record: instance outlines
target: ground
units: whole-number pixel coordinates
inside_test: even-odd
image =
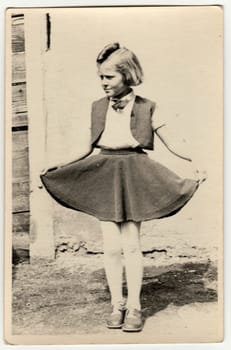
[[[13,274],[13,334],[18,335],[91,335],[102,335],[103,339],[109,337],[116,343],[139,342],[181,342],[186,337],[187,341],[197,342],[205,338],[210,341],[219,341],[217,281],[217,261],[197,253],[192,256],[173,257],[173,264],[165,252],[144,253],[144,276],[141,300],[143,312],[144,327],[142,332],[133,335],[125,333],[120,330],[110,330],[105,327],[106,318],[110,312],[109,292],[104,273],[102,254],[71,253],[67,251],[58,255],[56,260],[52,262],[37,261],[30,264],[24,261],[14,265]],[[124,282],[124,291],[126,294],[126,286]],[[191,250],[196,251],[195,247]]]
[[[50,262],[35,260],[28,264],[28,250],[23,249],[26,240],[18,235],[14,237],[15,256],[13,268],[13,334],[18,335],[32,335],[32,342],[40,336],[61,336],[57,342],[77,344],[81,342],[91,342],[91,335],[94,342],[103,343],[129,343],[208,342],[222,341],[222,294],[218,282],[222,280],[221,261],[222,257],[221,244],[221,236],[218,223],[214,225],[211,214],[205,219],[204,213],[198,205],[197,212],[189,204],[184,210],[174,217],[142,224],[141,242],[144,259],[144,275],[141,299],[144,323],[143,331],[136,334],[128,334],[119,330],[110,330],[105,327],[106,319],[111,310],[109,292],[105,277],[102,249],[102,238],[98,222],[92,217],[62,209],[57,206],[56,210],[55,233],[57,253],[55,260]],[[124,282],[124,291],[126,294],[126,286]]]

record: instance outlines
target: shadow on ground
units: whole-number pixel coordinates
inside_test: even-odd
[[[147,267],[145,269],[141,296],[143,313],[144,320],[154,315],[158,312],[167,308],[169,304],[180,306],[193,303],[204,303],[217,301],[217,291],[214,289],[205,287],[207,284],[217,280],[217,270],[215,266],[208,262],[209,263],[189,263],[182,265],[176,265],[161,268]],[[99,302],[109,298],[105,295],[105,299],[102,294],[96,302]],[[124,282],[124,294],[126,294],[126,286]],[[99,292],[95,291],[97,296]]]
[[[50,264],[40,266],[28,264],[20,264],[15,267],[13,294],[13,334],[40,334],[44,335],[71,334],[80,334],[108,332],[105,326],[106,319],[110,311],[110,300],[108,287],[106,282],[104,269],[90,270],[77,265],[71,270]],[[145,267],[142,291],[142,305],[144,320],[167,308],[170,303],[179,307],[187,304],[215,302],[217,298],[216,286],[212,282],[217,281],[217,268],[212,262],[201,263],[175,264],[170,266],[160,267],[149,266]],[[126,287],[124,283],[124,291],[126,294]]]
[[[177,306],[182,306],[186,304],[212,302],[217,301],[217,291],[207,287],[205,282],[210,282],[217,278],[216,269],[209,264],[195,263],[191,263],[178,267],[181,269],[171,269],[170,271],[163,273],[156,277],[152,276],[152,269],[150,268],[146,271],[146,275],[144,278],[144,283],[142,291],[142,302],[144,310],[144,318],[147,318],[164,309],[170,304],[173,304]]]

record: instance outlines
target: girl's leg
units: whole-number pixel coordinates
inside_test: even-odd
[[[101,221],[101,227],[103,235],[104,257],[104,262],[106,275],[111,295],[111,302],[114,307],[115,312],[117,310],[123,300],[122,291],[122,277],[123,271],[122,258],[121,251],[122,253],[120,224],[112,222],[106,221]]]
[[[128,309],[141,309],[140,300],[140,295],[142,283],[143,273],[143,258],[141,249],[140,238],[140,223],[129,221],[121,224],[121,233],[125,264],[128,293],[128,297],[127,304]]]

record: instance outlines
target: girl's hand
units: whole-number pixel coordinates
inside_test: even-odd
[[[62,167],[64,165],[62,164],[59,165],[51,167],[47,167],[45,168],[41,171],[41,175],[43,175],[47,174],[47,172],[54,170],[55,170]]]
[[[199,181],[199,184],[203,183],[207,178],[207,172],[206,170],[202,170],[196,169],[195,171],[194,169],[194,174],[195,178]]]

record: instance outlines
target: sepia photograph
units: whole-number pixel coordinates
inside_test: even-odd
[[[9,344],[21,345],[64,344],[142,344],[217,343],[223,341],[223,74],[223,7],[211,6],[150,6],[9,8],[6,12],[6,61],[5,176],[6,180],[5,259],[5,339]]]

